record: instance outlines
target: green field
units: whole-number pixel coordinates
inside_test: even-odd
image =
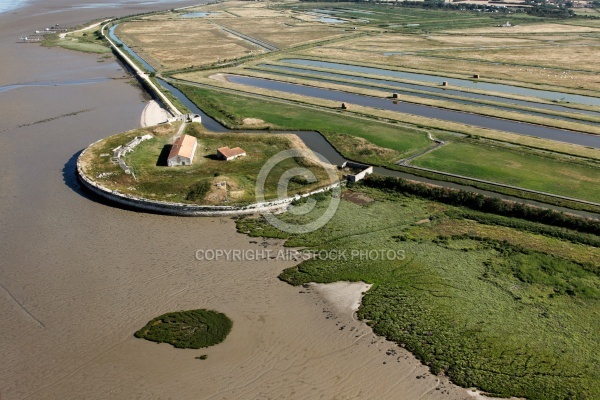
[[[266,100],[237,95],[185,85],[176,85],[180,90],[205,112],[225,125],[232,128],[243,128],[243,118],[257,118],[262,120],[269,126],[275,129],[304,130],[318,130],[340,151],[349,158],[377,164],[392,163],[417,151],[425,149],[431,145],[426,133],[422,130],[353,117],[341,112],[329,112]],[[367,140],[371,145],[357,141],[351,137]]]
[[[177,86],[204,111],[229,127],[243,127],[243,118],[258,118],[264,121],[266,126],[278,129],[319,130],[337,150],[347,158],[368,164],[398,168],[395,162],[432,146],[424,130],[349,116],[276,102],[183,85]],[[600,171],[598,163],[592,160],[583,161],[577,158],[549,152],[540,152],[523,147],[510,147],[504,144],[483,139],[475,140],[460,139],[451,133],[432,132],[436,136],[451,143],[412,161],[413,165],[464,176],[585,200],[596,201],[600,198]],[[512,195],[511,189],[505,189]]]
[[[57,34],[47,35],[42,42],[43,45],[49,47],[57,46],[72,50],[90,53],[95,53],[99,54],[112,53],[106,42],[99,33],[88,31],[83,32],[78,32],[67,35],[64,39],[60,39]]]
[[[181,311],[164,314],[151,320],[141,329],[135,333],[136,337],[159,343],[168,343],[177,348],[183,348],[196,349],[209,347],[222,342],[230,332],[234,323],[224,314],[210,310],[199,309],[197,310]]]
[[[600,198],[600,167],[595,163],[591,162],[585,163],[568,157],[538,155],[527,151],[477,143],[459,142],[452,142],[445,146],[416,159],[411,163],[417,166],[510,185],[597,202]]]
[[[394,7],[389,4],[381,4],[377,5],[349,3],[323,2],[308,2],[304,3],[290,3],[277,6],[283,8],[291,8],[295,10],[310,11],[314,9],[327,9],[336,11],[335,17],[355,19],[354,23],[361,23],[361,21],[368,20],[369,25],[379,28],[384,28],[388,31],[393,31],[417,33],[444,30],[483,27],[503,23],[506,17],[503,13],[493,14],[487,13],[465,12],[446,10],[427,9],[408,7]],[[529,16],[525,14],[511,14],[510,18],[520,24],[539,22],[539,18]]]
[[[288,238],[286,245],[317,250],[355,251],[382,250],[405,254],[404,258],[375,256],[369,259],[351,258],[339,260],[313,259],[285,271],[280,278],[294,285],[310,282],[363,281],[374,285],[365,296],[358,314],[372,326],[375,332],[406,347],[436,373],[445,373],[456,383],[465,387],[475,386],[495,395],[525,397],[529,399],[592,399],[600,392],[600,377],[598,361],[600,357],[600,280],[597,263],[600,258],[600,249],[511,228],[482,224],[449,216],[458,209],[429,201],[415,199],[359,186],[354,187],[377,201],[363,207],[343,200],[333,219],[318,231],[303,235],[290,235],[277,231],[261,219],[245,219],[238,221],[238,231],[252,235]],[[301,217],[285,214],[282,219],[301,222]]]

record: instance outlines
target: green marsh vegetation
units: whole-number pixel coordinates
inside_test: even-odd
[[[141,329],[135,333],[135,337],[140,338],[159,343],[168,343],[177,348],[197,349],[212,346],[222,342],[232,329],[233,323],[226,315],[212,310],[197,309],[197,310],[182,311],[163,314],[151,320]],[[206,359],[206,354],[198,358],[201,359]]]
[[[459,141],[455,139],[449,144],[414,160],[411,164],[432,169],[516,186],[591,201],[598,201],[600,197],[600,164],[591,160],[583,160],[549,153],[543,154],[512,147],[505,147],[498,143],[481,143],[481,141]]]
[[[343,200],[333,219],[318,231],[303,235],[283,234],[260,219],[245,218],[237,221],[239,231],[254,236],[287,238],[286,245],[318,250],[391,250],[404,252],[404,259],[312,259],[284,271],[279,278],[294,285],[310,282],[363,281],[374,284],[363,299],[358,315],[369,323],[376,333],[405,346],[434,372],[447,374],[455,383],[465,387],[476,386],[493,395],[525,397],[529,399],[589,399],[600,394],[600,343],[598,335],[600,331],[600,248],[545,235],[553,226],[513,218],[515,228],[479,217],[481,222],[463,218],[460,214],[474,211],[404,195],[397,191],[354,185],[353,190],[359,190],[376,201],[362,206]],[[574,236],[582,233],[571,229],[555,228]],[[284,214],[286,220],[299,220],[300,216]]]
[[[58,34],[46,35],[42,43],[43,46],[50,47],[58,46],[68,49],[82,52],[103,54],[110,53],[111,51],[107,41],[104,38],[99,29],[95,30],[90,30],[68,34],[64,39],[61,39]]]

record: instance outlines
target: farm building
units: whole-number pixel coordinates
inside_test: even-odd
[[[192,165],[194,157],[197,146],[197,140],[195,137],[188,135],[183,135],[176,140],[173,144],[168,156],[167,163],[168,167],[183,165]]]
[[[227,161],[232,160],[238,157],[246,156],[246,152],[242,149],[240,147],[230,148],[226,146],[217,149],[217,155],[220,159],[225,160]]]

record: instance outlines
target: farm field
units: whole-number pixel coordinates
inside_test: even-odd
[[[585,263],[599,258],[598,248],[584,246],[520,230],[478,223],[451,216],[457,208],[358,185],[351,189],[375,201],[363,206],[343,200],[333,219],[322,229],[309,235],[287,235],[275,230],[261,219],[248,218],[238,221],[238,231],[254,236],[287,238],[286,245],[307,248],[320,255],[346,251],[348,257],[332,261],[324,256],[317,256],[285,271],[279,278],[294,285],[310,282],[363,281],[374,285],[364,297],[358,315],[369,323],[377,333],[404,346],[430,367],[433,373],[444,372],[463,387],[475,386],[494,395],[524,397],[530,399],[592,398],[600,389],[597,362],[600,351],[597,339],[600,287],[597,262]],[[348,256],[354,252],[389,255],[370,259]],[[301,222],[300,217],[286,213],[285,220]]]
[[[345,41],[342,45],[334,43],[301,51],[299,55],[328,59],[344,60],[353,63],[359,61],[388,68],[392,67],[413,69],[435,73],[445,73],[451,76],[469,77],[477,73],[483,79],[507,83],[518,83],[525,86],[548,86],[563,87],[572,92],[593,91],[600,91],[600,84],[596,78],[598,71],[598,64],[593,62],[593,54],[598,51],[600,40],[599,35],[575,34],[565,37],[560,30],[565,26],[569,32],[571,27],[559,24],[556,30],[543,36],[509,34],[506,30],[496,36],[491,28],[473,35],[446,34],[403,36],[399,38],[391,34],[384,34]]]
[[[270,17],[260,16],[258,17],[230,19],[219,22],[228,27],[265,41],[278,47],[284,49],[317,41],[328,40],[348,35],[348,33],[343,29],[317,22],[307,21],[300,21],[289,16],[284,16]]]

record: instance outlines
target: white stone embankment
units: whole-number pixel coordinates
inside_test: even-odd
[[[233,216],[257,214],[265,212],[277,212],[286,210],[292,201],[318,193],[326,192],[340,186],[339,182],[313,191],[305,194],[276,200],[269,202],[256,203],[243,206],[208,206],[171,202],[166,202],[147,199],[126,194],[107,188],[96,182],[85,174],[83,167],[83,158],[89,146],[79,156],[77,162],[77,173],[80,183],[86,188],[97,195],[124,206],[149,212],[172,215],[185,216],[207,216],[211,217],[220,216]]]

